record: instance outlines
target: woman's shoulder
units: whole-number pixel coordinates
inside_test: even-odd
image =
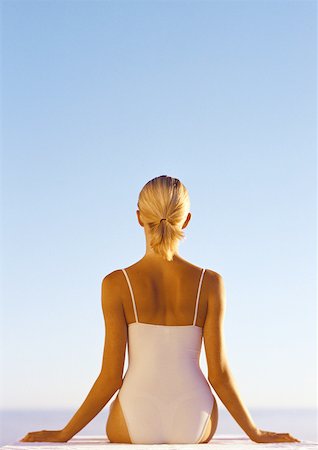
[[[116,269],[103,276],[102,283],[104,285],[114,286],[118,285],[118,282],[122,280],[123,273],[122,269]]]
[[[223,276],[217,271],[209,268],[201,267],[197,265],[187,262],[187,269],[195,271],[201,271],[205,268],[205,278],[216,284],[223,283]],[[124,267],[123,268],[115,269],[107,274],[103,278],[103,283],[108,283],[117,282],[118,280],[122,280],[123,272]],[[124,269],[132,269],[137,268],[138,262],[130,265]]]
[[[218,272],[214,270],[210,269],[206,269],[206,284],[208,287],[208,289],[213,296],[217,293],[224,291],[224,280],[222,275]]]
[[[223,279],[222,275],[218,272],[214,270],[206,268],[205,271],[208,275],[211,280],[217,281],[221,281]]]

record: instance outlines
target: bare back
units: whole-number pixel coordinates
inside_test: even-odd
[[[139,320],[141,322],[164,325],[188,325],[192,323],[194,315],[196,296],[202,270],[203,269],[179,258],[174,261],[167,264],[157,262],[142,260],[126,268],[128,274],[132,284]],[[202,282],[199,305],[196,320],[196,325],[203,327],[206,318],[208,301],[209,280],[211,273],[205,273]],[[134,311],[131,302],[129,289],[123,275],[122,277],[123,289],[122,288],[123,295],[122,299],[127,325],[135,321]]]

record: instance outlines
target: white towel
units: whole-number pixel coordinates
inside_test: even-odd
[[[258,450],[271,448],[285,450],[302,449],[306,450],[313,449],[318,450],[318,443],[310,441],[283,443],[272,443],[262,444],[254,442],[244,435],[235,435],[215,434],[209,443],[201,444],[156,444],[148,445],[136,444],[110,443],[105,436],[93,436],[77,435],[65,443],[33,442],[16,442],[3,446],[2,449],[10,450],[21,449],[22,446],[25,450],[47,450],[52,449],[57,450],[58,446],[62,450],[100,450],[104,449],[111,450],[120,447],[121,450],[144,450],[148,447],[152,450],[190,450],[194,449],[199,450],[215,450],[224,449],[224,446],[227,446],[228,450],[251,450],[254,448]]]

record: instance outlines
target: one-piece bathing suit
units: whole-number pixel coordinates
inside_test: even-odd
[[[131,442],[139,444],[182,443],[199,443],[205,433],[215,400],[208,382],[201,370],[199,362],[202,340],[202,327],[195,325],[196,321],[201,287],[205,269],[202,269],[197,293],[193,323],[189,325],[161,325],[139,322],[133,290],[126,270],[122,269],[129,287],[135,316],[135,322],[128,324],[128,347],[129,365],[118,393],[118,397],[125,420]]]

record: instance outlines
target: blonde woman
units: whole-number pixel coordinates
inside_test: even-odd
[[[117,395],[111,404],[106,426],[106,434],[112,443],[160,444],[194,444],[210,442],[215,432],[218,421],[218,406],[210,385],[241,428],[254,442],[301,442],[287,433],[276,433],[259,429],[252,419],[240,396],[231,373],[225,350],[223,327],[225,307],[225,292],[222,276],[213,270],[201,268],[182,258],[178,252],[178,245],[191,218],[189,194],[185,186],[176,178],[168,176],[159,176],[147,182],[139,194],[137,216],[138,222],[145,232],[146,250],[143,258],[125,269],[116,270],[107,275],[102,282],[102,305],[106,330],[101,372],[83,404],[66,426],[61,430],[28,433],[21,441],[67,441],[77,433],[99,413],[118,390]],[[207,359],[208,381],[204,376],[198,364],[203,337]],[[127,341],[128,345],[129,366],[123,379],[123,369]]]

